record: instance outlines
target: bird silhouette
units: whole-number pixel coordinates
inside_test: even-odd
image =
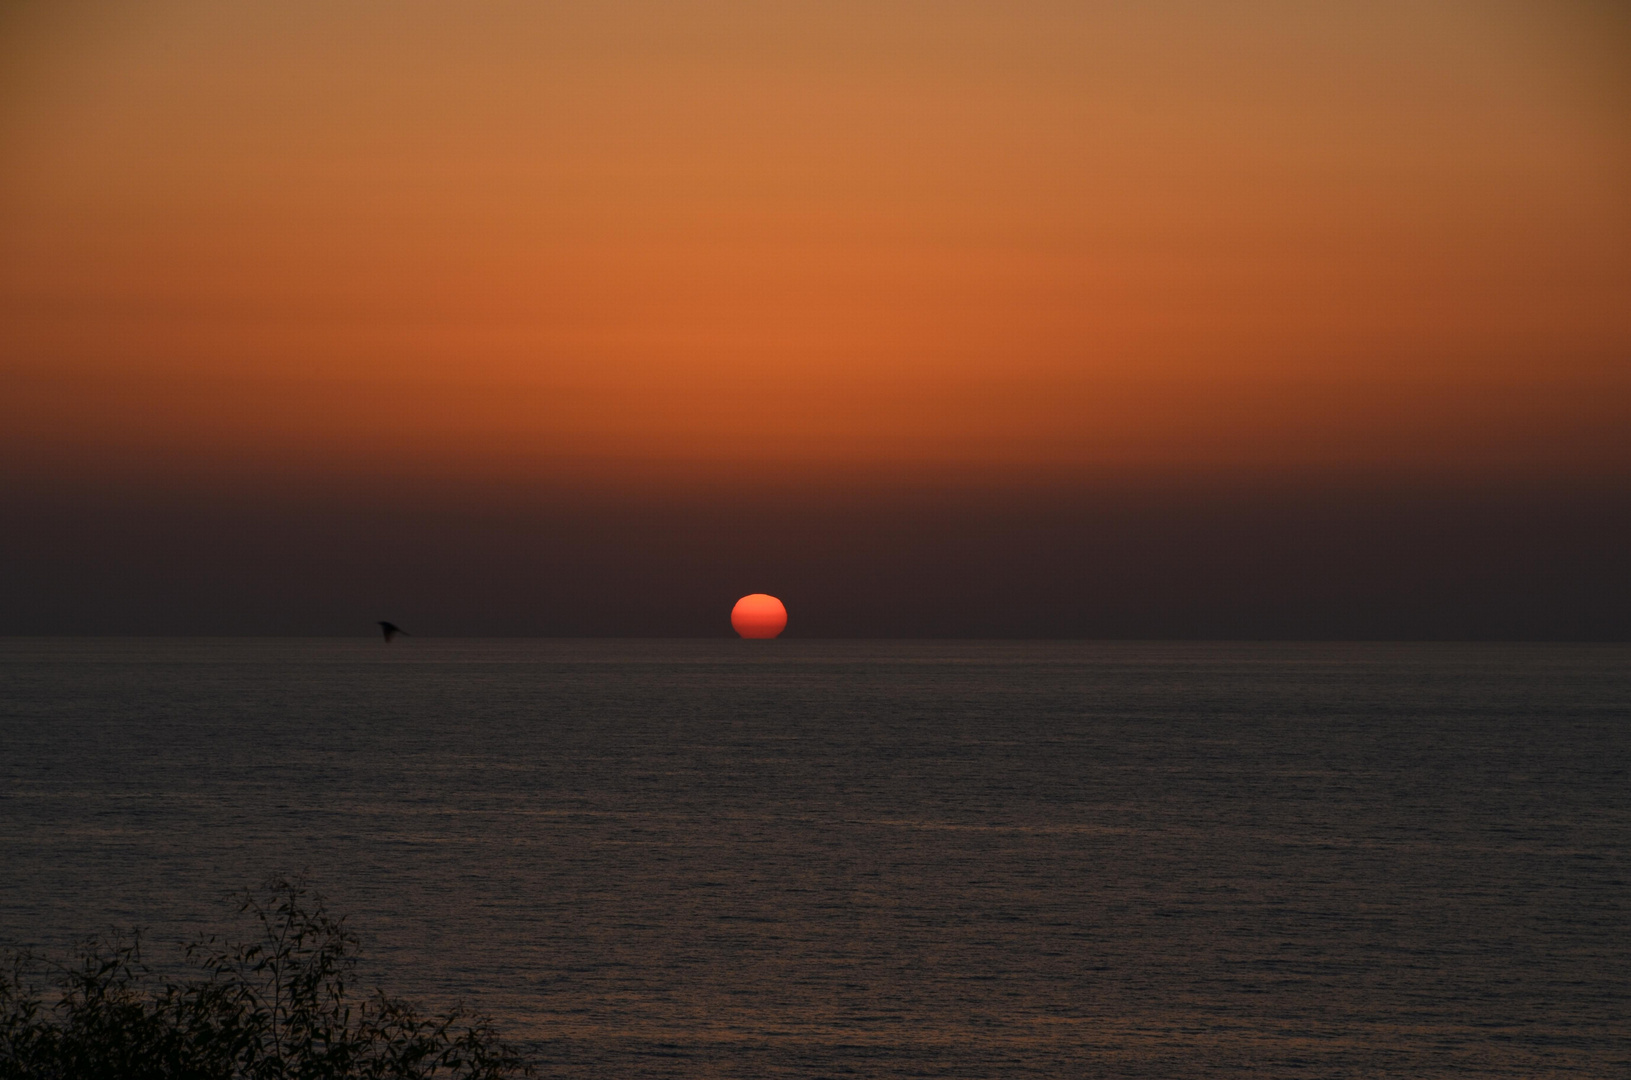
[[[381,620],[377,623],[381,629],[385,642],[390,643],[396,635],[401,634],[412,636],[391,622]]]

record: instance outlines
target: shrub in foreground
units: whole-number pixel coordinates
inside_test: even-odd
[[[142,963],[139,939],[90,942],[68,966],[48,967],[29,957],[15,955],[0,976],[0,1080],[78,1080],[103,1077],[142,1080],[346,1080],[353,1078],[484,1080],[533,1074],[515,1050],[499,1039],[490,1022],[459,1008],[439,1016],[422,1016],[408,1004],[379,992],[351,995],[357,940],[301,883],[275,879],[259,894],[244,894],[239,908],[256,922],[259,940],[231,946],[211,937],[186,948],[184,978],[159,980]]]

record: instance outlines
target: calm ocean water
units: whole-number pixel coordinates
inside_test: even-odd
[[[1245,645],[1067,643],[627,641],[44,640],[0,639],[0,943],[50,949],[109,926],[145,925],[156,950],[231,921],[218,898],[276,871],[304,870],[366,938],[372,967],[391,990],[433,1005],[462,997],[535,1045],[547,1075],[602,1077],[1033,1076],[1631,1076],[1631,647],[1613,646]]]

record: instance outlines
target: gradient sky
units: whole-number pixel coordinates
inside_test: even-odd
[[[1016,490],[1185,490],[1194,483],[1399,486],[1627,490],[1631,471],[1631,20],[1612,2],[1055,3],[18,3],[0,11],[0,478],[12,492],[83,492],[76,514],[138,491],[237,499],[322,497],[386,489],[424,509],[480,491],[623,491],[623,510],[705,489],[718,506],[767,486],[827,492],[877,484],[962,490],[971,509]],[[854,532],[867,514],[851,509],[830,527]],[[52,610],[37,581],[21,608]],[[1579,537],[1558,535],[1548,550],[1565,560]],[[56,533],[25,528],[19,552]]]

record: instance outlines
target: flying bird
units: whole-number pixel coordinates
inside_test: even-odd
[[[403,630],[391,622],[380,620],[378,624],[382,631],[385,642],[390,643],[397,634],[403,634],[407,636],[408,632]]]

